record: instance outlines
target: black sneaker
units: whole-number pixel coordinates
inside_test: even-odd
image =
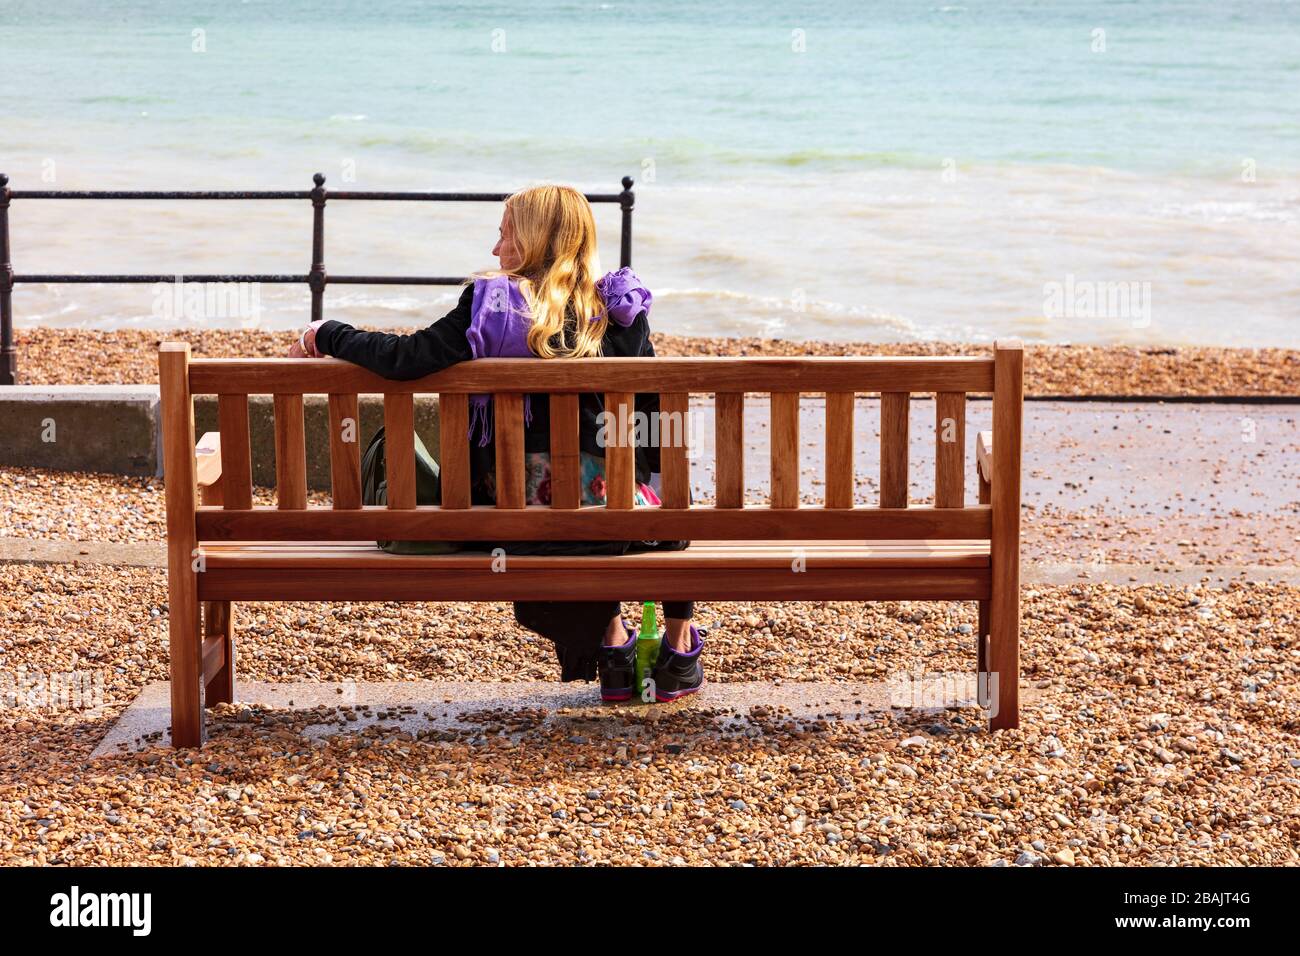
[[[672,649],[665,639],[661,643],[653,676],[656,702],[671,702],[698,691],[704,682],[702,666],[700,658],[703,642],[701,630],[690,624],[691,648],[690,652],[679,652]]]
[[[623,621],[623,626],[628,636],[627,642],[620,646],[601,645],[598,667],[601,687],[601,697],[603,701],[612,702],[626,701],[632,699],[635,676],[636,644],[636,635],[631,625]]]

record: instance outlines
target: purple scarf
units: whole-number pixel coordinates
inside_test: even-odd
[[[507,275],[475,279],[471,313],[472,317],[466,336],[474,358],[521,358],[534,357],[527,344],[527,334],[532,324],[526,298]],[[623,327],[629,326],[638,316],[649,311],[653,297],[630,268],[625,267],[604,277],[597,284],[597,290],[605,304],[609,320]],[[477,426],[480,447],[491,444],[493,415],[490,394],[470,395],[470,418],[468,435],[471,441]],[[524,426],[531,424],[532,417],[529,396],[524,396]]]

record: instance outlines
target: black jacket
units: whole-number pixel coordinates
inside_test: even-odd
[[[316,348],[322,353],[352,362],[388,379],[403,380],[421,378],[473,357],[466,335],[471,319],[473,288],[471,284],[465,288],[454,310],[424,329],[407,335],[362,331],[337,321],[326,321],[316,333]],[[644,311],[627,327],[609,321],[602,343],[603,357],[654,357],[647,315]],[[549,397],[545,394],[532,394],[530,400],[532,419],[525,431],[526,452],[550,452]],[[596,439],[598,430],[597,417],[604,409],[604,394],[588,393],[580,396],[580,448],[593,455],[605,457]],[[651,473],[659,471],[659,448],[647,445],[637,448],[637,481],[649,482]],[[476,438],[471,444],[471,470],[476,475],[493,467],[493,446],[479,448]],[[651,393],[636,395],[636,410],[648,416],[659,413],[659,395]]]

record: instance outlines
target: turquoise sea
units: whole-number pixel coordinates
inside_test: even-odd
[[[334,188],[505,190],[548,179],[613,192],[624,174],[637,179],[635,266],[656,292],[656,326],[677,333],[832,339],[987,339],[1010,334],[1037,341],[1300,346],[1300,2],[1186,0],[879,2],[444,3],[282,0],[231,3],[0,0],[0,167],[15,188],[307,188],[318,169]],[[305,272],[311,219],[307,203],[70,203],[15,200],[10,219],[16,272]],[[458,273],[489,265],[499,210],[486,205],[337,204],[328,209],[327,266],[335,272]],[[21,286],[14,303],[19,325],[158,326],[151,287]],[[329,315],[371,325],[416,325],[443,314],[453,289],[335,286],[326,297]],[[305,318],[305,289],[269,286],[260,291],[263,325],[293,327]],[[617,266],[617,207],[598,208],[607,268]],[[1062,307],[1061,288],[1089,290]]]

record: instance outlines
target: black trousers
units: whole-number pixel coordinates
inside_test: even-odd
[[[597,676],[597,659],[609,623],[620,611],[620,601],[529,601],[513,603],[517,623],[554,643],[560,664],[562,681],[595,680]],[[664,601],[664,617],[689,620],[693,615],[693,602]]]

